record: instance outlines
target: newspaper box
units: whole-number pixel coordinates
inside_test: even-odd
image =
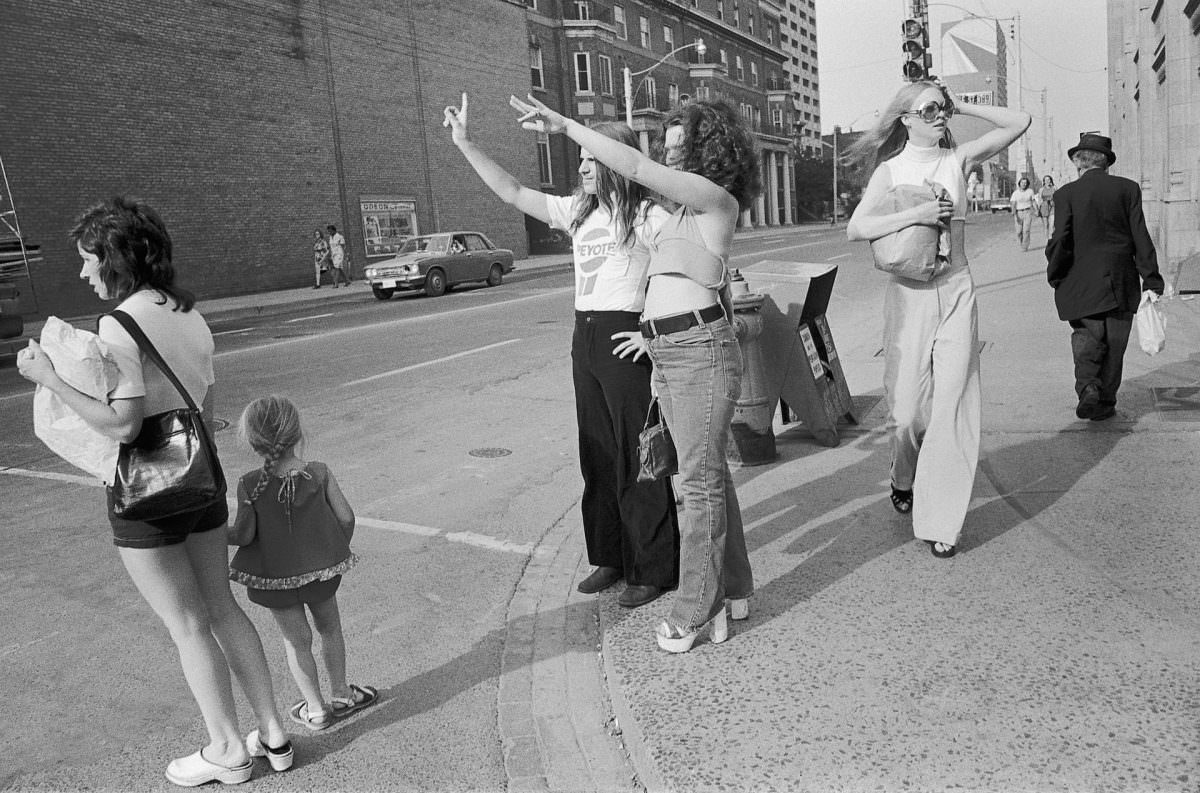
[[[770,398],[784,401],[820,444],[831,447],[839,444],[837,424],[844,419],[857,425],[858,420],[825,314],[832,291],[837,269],[837,265],[767,260],[739,269],[752,291],[765,296],[762,308],[763,329],[760,339],[766,371],[766,388]]]

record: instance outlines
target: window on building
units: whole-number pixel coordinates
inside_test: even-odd
[[[783,127],[783,109],[775,106],[771,111],[772,125],[776,127]]]
[[[757,107],[754,107],[752,113],[753,111],[753,122],[755,129],[761,128],[762,124],[761,109]]]
[[[529,53],[530,57],[531,77],[531,85],[535,88],[545,88],[542,51],[540,47],[530,47]]]
[[[575,18],[579,20],[587,20],[591,19],[591,5],[590,0],[574,0]]]
[[[606,96],[613,96],[613,76],[611,59],[605,55],[597,55],[597,77],[600,93]]]
[[[655,78],[652,76],[647,76],[644,81],[646,92],[648,107],[657,108],[657,90]]]
[[[678,85],[674,83],[668,83],[668,102],[671,107],[678,105],[680,101],[680,95]]]
[[[745,81],[744,65],[741,56],[737,55],[735,58],[735,70],[736,78],[741,81]]]
[[[624,7],[617,5],[613,7],[614,25],[618,38],[622,40],[627,40],[628,36],[625,13]]]
[[[649,22],[645,16],[640,16],[639,21],[641,47],[648,49],[651,49],[651,42]]]
[[[551,159],[549,137],[548,133],[537,133],[537,141],[536,141],[540,180],[543,185],[553,185],[553,180],[552,163]]]
[[[719,49],[719,58],[720,62],[725,68],[728,73],[728,64],[729,64],[727,52],[725,49]]]
[[[769,44],[774,44],[774,35],[773,28],[768,24],[765,29],[766,39]]]
[[[391,256],[397,253],[408,238],[419,233],[415,199],[402,196],[362,196],[359,201],[364,243],[364,252],[367,257]]]
[[[747,15],[747,27],[748,31],[752,36],[755,32],[755,16],[753,11],[749,11]]]
[[[711,95],[710,88],[706,85],[701,85],[696,88],[697,99],[704,101],[710,100]]]
[[[538,0],[525,0],[525,5],[529,8],[536,11],[538,8]]]
[[[577,93],[592,93],[592,84],[589,53],[585,52],[577,52],[574,54],[575,72],[575,88]]]
[[[733,5],[732,25],[735,27],[740,27],[740,11],[738,3],[735,1]]]
[[[673,30],[670,26],[664,25],[663,28],[663,35],[665,50],[669,52],[675,49],[673,34]]]
[[[756,62],[750,62],[751,81],[752,85],[757,86],[759,83],[759,78],[757,66]]]
[[[723,21],[725,16],[724,11],[724,0],[717,0],[716,5],[716,19]]]

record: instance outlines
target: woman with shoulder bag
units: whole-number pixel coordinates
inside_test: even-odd
[[[875,168],[862,199],[847,225],[849,240],[875,240],[913,225],[939,226],[938,273],[925,282],[891,275],[884,297],[885,393],[888,401],[892,451],[890,500],[897,513],[912,514],[914,537],[926,541],[937,558],[954,556],[972,492],[979,451],[981,400],[979,383],[978,324],[975,290],[965,254],[966,173],[1006,148],[1029,127],[1031,116],[1008,108],[954,103],[952,92],[938,81],[918,81],[902,87],[879,122],[852,147],[851,157]],[[916,207],[895,211],[885,208],[888,190],[892,185],[917,185],[936,182],[944,190]],[[956,146],[947,124],[955,112],[976,117],[997,127],[973,140]]]
[[[229,518],[223,487],[211,502],[179,514],[136,520],[121,517],[111,485],[108,489],[108,516],[119,555],[137,589],[168,629],[178,649],[183,672],[205,722],[210,742],[199,751],[168,763],[165,776],[176,785],[195,786],[214,780],[237,784],[251,778],[253,756],[267,756],[278,771],[291,766],[293,753],[276,706],[271,678],[259,634],[231,593],[224,529]],[[84,264],[80,274],[103,300],[120,300],[119,310],[140,329],[192,401],[203,405],[203,415],[211,416],[213,338],[202,316],[193,309],[195,296],[175,283],[171,238],[157,212],[139,200],[118,197],[86,209],[70,233]],[[20,374],[55,393],[93,428],[127,446],[135,446],[144,426],[153,427],[163,415],[187,406],[188,400],[168,377],[115,317],[104,315],[99,322],[99,334],[118,363],[120,381],[105,401],[94,399],[65,384],[36,342],[31,341],[18,360]],[[233,696],[231,670],[248,696],[258,722],[252,745],[240,736]],[[219,462],[213,453],[210,463],[220,482]]]

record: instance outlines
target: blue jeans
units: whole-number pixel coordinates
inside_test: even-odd
[[[727,460],[726,447],[735,406],[741,390],[742,354],[735,334],[727,319],[722,319],[675,333],[657,336],[649,341],[649,353],[654,364],[653,384],[677,451],[682,506],[679,510],[680,550],[679,586],[670,621],[677,627],[694,631],[723,609],[725,598],[747,598],[754,589],[740,511]]]

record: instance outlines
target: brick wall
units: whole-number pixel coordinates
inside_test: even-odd
[[[6,5],[5,28],[10,45],[0,48],[0,148],[25,236],[43,247],[44,260],[32,274],[38,315],[78,316],[98,309],[93,293],[78,277],[79,259],[65,237],[75,216],[92,201],[120,192],[142,196],[161,212],[173,236],[181,282],[208,298],[310,284],[312,229],[333,222],[346,234],[358,273],[365,262],[358,196],[392,195],[416,198],[420,231],[470,227],[525,256],[526,240],[522,216],[497,200],[470,170],[441,125],[441,108],[470,92],[472,131],[500,163],[527,184],[538,184],[533,137],[516,125],[506,97],[529,89],[528,42],[523,8],[503,0],[405,0],[252,0],[232,2],[146,4],[124,0],[89,5],[62,0],[17,0]],[[339,184],[336,140],[340,146],[343,184]]]

